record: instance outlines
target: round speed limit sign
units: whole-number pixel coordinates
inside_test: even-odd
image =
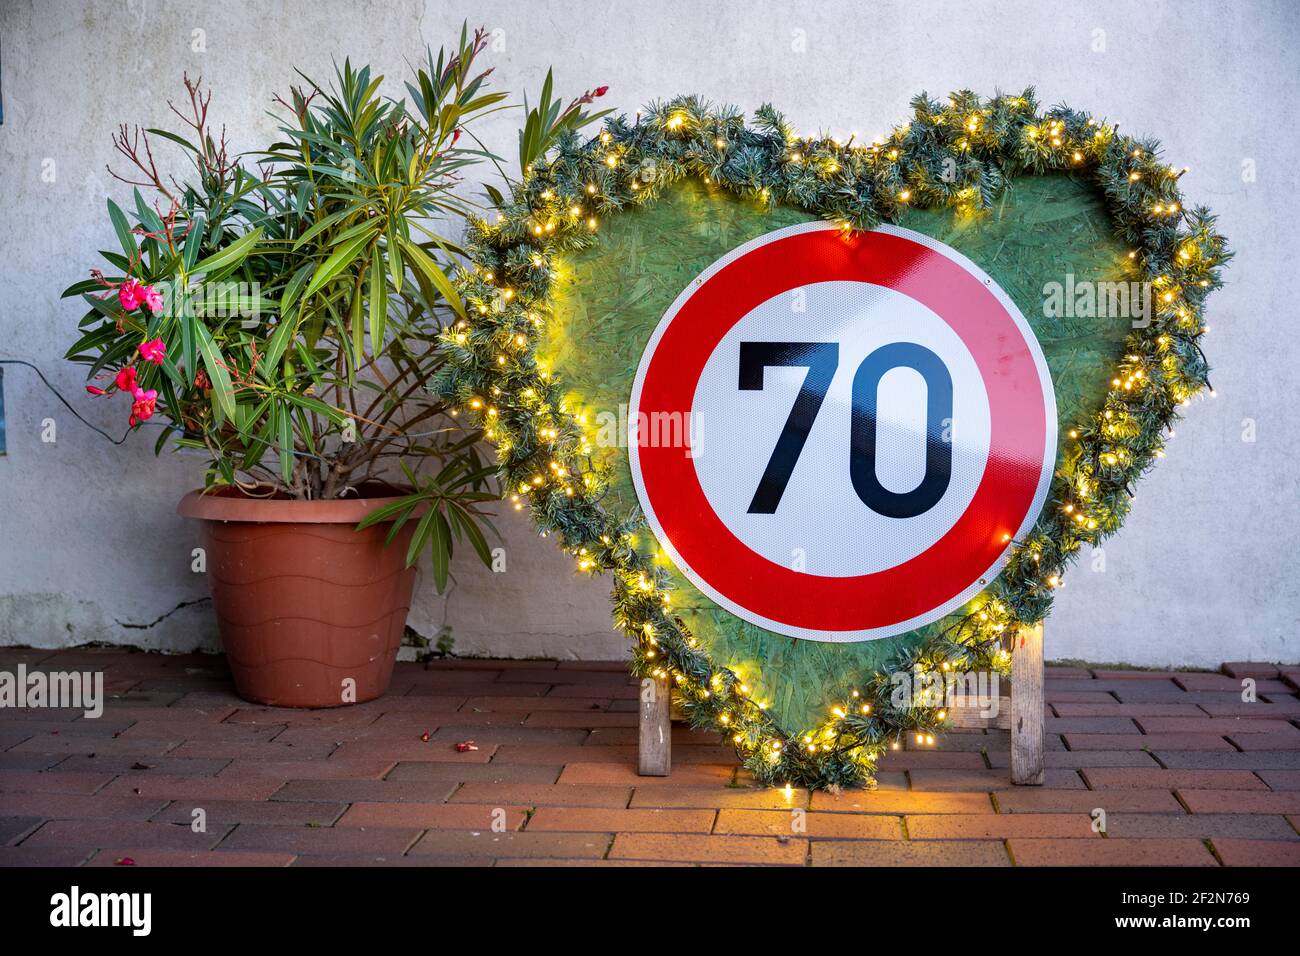
[[[1032,526],[1043,506],[1054,465],[1057,439],[1054,391],[1045,359],[1027,322],[1005,292],[969,260],[932,238],[894,226],[848,234],[827,223],[809,223],[768,233],[728,253],[697,277],[665,313],[642,355],[631,399],[630,465],[638,496],[655,536],[683,573],[705,594],[740,618],[777,633],[821,641],[848,642],[898,635],[940,618],[980,592],[1005,565],[1013,541]]]

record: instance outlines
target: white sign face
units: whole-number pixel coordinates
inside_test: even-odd
[[[769,560],[817,575],[849,577],[885,570],[915,557],[950,529],[972,501],[987,459],[989,440],[988,400],[976,363],[951,328],[922,304],[882,285],[832,280],[774,296],[743,317],[724,337],[705,364],[693,401],[693,457],[700,483],[713,510],[747,547]],[[954,406],[967,410],[957,434],[951,414],[941,419],[942,438],[952,446],[951,478],[937,503],[914,519],[895,519],[866,507],[854,489],[848,463],[855,372],[872,353],[896,340],[901,331],[942,359],[951,376]],[[838,362],[775,512],[750,511],[753,496],[810,369],[800,366],[769,366],[763,369],[761,390],[737,389],[742,342],[788,342],[794,332],[810,342],[836,343]],[[876,384],[876,474],[883,488],[899,495],[921,485],[927,464],[927,385],[923,375],[901,364],[885,372]]]
[[[632,396],[633,433],[629,452],[636,490],[652,529],[680,570],[706,595],[739,617],[777,633],[823,641],[860,641],[903,633],[948,614],[982,590],[1004,566],[1013,540],[1033,525],[1045,500],[1056,453],[1056,411],[1050,375],[1033,333],[1010,299],[974,264],[934,239],[892,226],[851,235],[819,222],[776,231],[743,245],[709,267],[668,310],[643,353]]]

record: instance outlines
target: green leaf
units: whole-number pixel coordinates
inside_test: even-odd
[[[279,363],[285,352],[289,341],[294,333],[297,324],[296,315],[286,316],[282,314],[269,342],[265,358],[266,367],[273,370],[278,368]]]
[[[424,250],[414,243],[403,238],[399,238],[399,245],[404,255],[435,287],[457,314],[463,318],[467,317],[463,302],[449,279]]]
[[[105,288],[95,279],[86,279],[75,283],[64,290],[61,294],[61,298],[64,298],[96,291],[101,291]]]
[[[198,150],[193,144],[176,134],[159,128],[148,128],[145,132],[162,137],[175,143],[197,154]]]
[[[137,254],[138,250],[128,222],[125,215],[112,199],[107,199],[109,215],[122,247],[128,259],[134,258]]]
[[[387,245],[386,249],[389,272],[392,279],[395,293],[400,294],[402,286],[404,271],[404,264],[397,244],[396,233],[391,227],[387,237]]]
[[[134,192],[138,217],[141,225],[150,233],[159,234],[164,231],[164,225],[158,214],[148,206],[138,188]]]
[[[337,248],[317,269],[304,292],[304,297],[309,297],[352,262],[360,251],[373,236],[378,229],[372,229]]]
[[[329,239],[327,245],[332,247],[349,240],[365,231],[372,234],[381,228],[377,219],[363,219],[363,220],[351,226]]]
[[[87,332],[73,345],[66,351],[65,358],[71,358],[91,349],[100,350],[109,346],[119,335],[115,327],[110,324],[103,324]]]
[[[405,563],[408,568],[415,563],[430,534],[435,510],[431,508],[419,519],[410,541],[405,558]]]
[[[208,376],[212,384],[214,407],[219,420],[233,419],[235,411],[234,389],[226,368],[221,364],[218,350],[206,326],[196,321],[195,328],[198,339],[198,344]]]
[[[433,517],[432,529],[433,533],[430,543],[432,568],[437,592],[441,593],[445,590],[448,577],[449,565],[452,554],[452,540],[447,520],[441,510],[431,507],[430,513]]]
[[[95,312],[115,321],[123,319],[123,313],[117,306],[118,301],[115,297],[103,299],[87,294],[83,294],[83,299]]]
[[[181,315],[180,321],[183,363],[192,381],[196,370],[197,350],[197,338],[196,327],[199,323],[197,317],[188,311]]]
[[[372,355],[378,356],[382,352],[386,327],[387,307],[387,284],[379,249],[377,245],[372,251],[371,273],[368,292],[370,308],[370,334]]]
[[[369,514],[357,525],[356,530],[360,531],[394,517],[400,513],[407,512],[413,509],[422,497],[418,495],[410,495],[377,509]]]
[[[353,213],[365,203],[358,202],[340,211],[325,217],[306,230],[294,243],[293,248],[297,249],[314,237],[335,223],[345,218]]]
[[[408,567],[414,564],[427,543],[430,549],[431,564],[436,591],[441,594],[446,588],[452,548],[451,533],[446,519],[435,503],[421,518],[417,525],[407,550],[406,563]]]
[[[308,262],[301,266],[294,274],[287,285],[280,302],[279,310],[282,316],[290,312],[311,271],[312,263]]]
[[[186,238],[183,254],[184,267],[187,272],[193,272],[201,246],[204,232],[204,222],[201,216],[190,222],[190,230]]]
[[[194,273],[211,274],[219,270],[236,265],[249,255],[262,234],[262,227],[257,227],[237,239],[211,256],[197,263],[191,271]]]
[[[133,263],[129,258],[106,250],[100,250],[101,255],[111,264],[121,271],[125,276],[133,267]]]
[[[454,521],[464,532],[483,564],[490,568],[492,564],[492,558],[489,546],[473,514],[456,502],[449,502],[449,513]]]
[[[291,482],[294,460],[294,447],[291,416],[287,408],[282,408],[272,405],[272,414],[277,421],[278,427],[277,443],[281,477],[286,486]]]
[[[337,424],[341,424],[346,417],[343,413],[320,400],[311,396],[289,393],[284,393],[281,397],[295,405],[325,417]]]
[[[363,315],[363,297],[364,287],[363,283],[357,282],[350,307],[349,320],[353,353],[353,366],[354,370],[362,366],[364,355],[365,325]]]

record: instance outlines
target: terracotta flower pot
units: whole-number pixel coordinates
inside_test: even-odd
[[[247,700],[270,705],[297,707],[331,707],[380,697],[388,687],[410,604],[416,570],[404,568],[405,553],[416,522],[409,522],[389,547],[383,543],[390,529],[385,522],[359,532],[354,528],[364,517],[393,500],[391,488],[363,489],[384,496],[312,501],[250,498],[229,489],[213,493],[190,492],[181,500],[177,513],[202,520],[207,574],[221,637],[238,693]]]

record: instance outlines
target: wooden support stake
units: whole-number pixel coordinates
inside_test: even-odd
[[[640,693],[638,750],[639,764],[639,774],[643,776],[668,776],[671,771],[671,693],[668,678],[644,678],[641,682]]]
[[[1011,730],[1011,780],[1014,785],[1042,785],[1044,781],[1044,672],[1043,628],[1041,623],[1016,634],[1012,651]]]

